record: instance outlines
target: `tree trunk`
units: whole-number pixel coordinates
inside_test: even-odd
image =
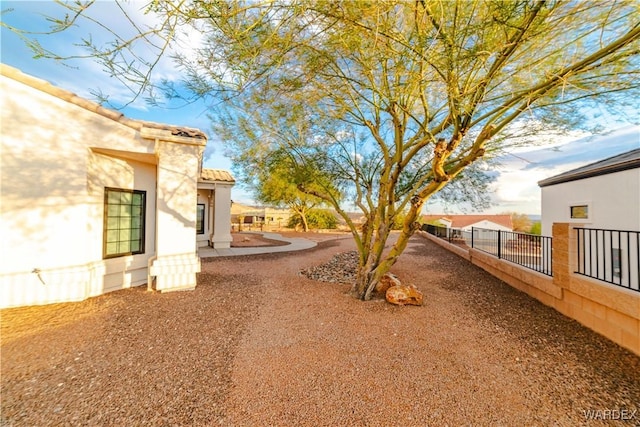
[[[395,263],[406,247],[410,238],[418,228],[416,221],[418,211],[421,207],[421,203],[420,206],[412,207],[407,215],[401,232],[396,242],[386,256],[381,257],[382,251],[389,237],[389,233],[378,233],[372,241],[371,247],[360,248],[360,261],[356,275],[356,280],[352,288],[351,292],[353,296],[364,301],[370,300],[374,290],[380,280],[391,268]],[[386,227],[382,224],[381,228]],[[365,226],[362,230],[366,230]]]
[[[358,269],[356,277],[356,281],[352,289],[353,296],[364,301],[370,300],[377,285],[381,279],[391,268],[397,260],[397,256],[393,257],[389,255],[376,264],[367,263]]]
[[[359,299],[364,300],[368,300],[365,298],[367,294],[371,295],[370,286],[373,290],[377,282],[372,284],[371,278],[373,275],[373,271],[375,267],[369,263],[364,264],[359,266],[356,275],[356,280],[352,288],[351,292],[353,296]]]

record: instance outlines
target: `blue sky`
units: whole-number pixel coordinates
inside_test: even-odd
[[[551,142],[542,146],[523,147],[512,151],[512,153],[501,157],[498,169],[499,176],[494,188],[493,200],[499,204],[490,210],[492,213],[513,212],[532,214],[540,214],[540,203],[541,192],[536,182],[579,167],[614,156],[621,153],[640,147],[640,126],[628,124],[621,127],[616,126],[597,135],[586,134],[581,136],[558,137],[555,142]]]
[[[90,60],[79,60],[71,61],[66,65],[54,60],[33,58],[33,53],[17,35],[2,26],[1,31],[1,62],[19,69],[25,73],[42,79],[87,99],[96,100],[92,93],[98,91],[109,95],[112,102],[119,106],[129,102],[133,96],[118,81],[105,74],[100,65]],[[140,100],[120,110],[130,118],[197,128],[205,132],[210,138],[205,155],[204,167],[231,170],[231,161],[222,155],[223,148],[216,143],[207,114],[207,107],[201,102],[182,108],[167,108],[149,107],[144,101]],[[46,16],[64,17],[64,10],[52,1],[2,1],[1,6],[3,13],[2,20],[8,24],[21,29],[38,32],[47,32],[51,24],[46,20]],[[69,31],[53,35],[37,36],[42,45],[64,55],[69,55],[82,52],[75,44],[90,33],[96,41],[100,34],[105,34],[95,25],[88,25]],[[127,28],[119,23],[123,18],[112,1],[98,1],[92,8],[106,26],[113,28]],[[242,201],[250,201],[250,196],[237,185],[232,192],[232,198]],[[144,19],[140,10],[147,2],[133,2],[129,9],[137,18]],[[160,71],[165,76],[172,72],[171,64],[167,61]]]
[[[591,135],[577,132],[568,136],[550,138],[550,142],[542,146],[515,149],[501,158],[492,195],[495,205],[486,213],[500,213],[508,211],[530,214],[540,214],[540,190],[537,185],[538,181],[574,168],[640,147],[640,126],[634,125],[640,122],[640,111],[631,111],[628,117],[600,119],[604,130],[600,135]],[[19,69],[23,72],[42,79],[85,98],[95,100],[92,92],[99,91],[109,95],[112,102],[117,105],[123,105],[131,100],[131,95],[118,80],[105,74],[99,64],[89,60],[75,60],[67,66],[53,60],[33,58],[33,54],[20,38],[2,26],[1,31],[1,62]],[[204,167],[231,170],[231,163],[223,154],[223,149],[212,133],[206,106],[200,102],[183,108],[170,108],[150,107],[140,100],[120,110],[130,118],[198,128],[210,135],[205,157]],[[15,27],[31,31],[46,32],[50,25],[45,16],[64,16],[64,10],[52,1],[2,1],[2,21]],[[96,40],[107,39],[97,25],[84,22],[82,26],[63,33],[38,37],[42,44],[63,55],[81,54],[81,49],[73,44],[90,34]],[[123,16],[112,1],[99,1],[91,8],[105,26],[125,30]],[[143,24],[152,17],[142,15],[141,8],[148,2],[132,2],[127,8],[130,15]],[[232,200],[251,204],[251,196],[237,184],[232,191]],[[175,70],[168,60],[159,65],[159,74],[170,79],[175,78]],[[439,213],[445,210],[443,206],[431,204],[426,206],[429,213]],[[190,34],[183,48],[189,49],[197,42],[196,35]],[[457,213],[455,209],[448,209],[452,213]]]

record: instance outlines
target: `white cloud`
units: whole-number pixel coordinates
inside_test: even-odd
[[[640,126],[628,126],[603,135],[593,135],[569,141],[561,141],[550,146],[519,149],[516,155],[512,154],[504,156],[501,160],[501,165],[497,170],[499,175],[494,185],[493,201],[497,205],[490,210],[494,212],[502,212],[516,207],[518,212],[534,214],[540,213],[540,189],[536,183],[542,180],[579,167],[640,147]]]

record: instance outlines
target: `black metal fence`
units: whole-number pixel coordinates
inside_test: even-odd
[[[469,231],[426,224],[421,228],[428,233],[444,239],[454,244],[463,244],[525,267],[552,277],[552,237],[479,228],[474,227]]]
[[[497,257],[523,266],[530,269],[552,277],[552,237],[513,232],[485,229],[472,227],[472,247],[479,250],[489,253]]]
[[[576,273],[635,291],[640,292],[639,282],[640,270],[640,231],[629,231],[583,228],[576,228],[577,234],[577,252],[578,264]]]
[[[467,246],[471,246],[472,236],[471,232],[467,231],[428,224],[425,224],[422,226],[422,230],[437,237],[444,239],[453,244],[466,244]]]

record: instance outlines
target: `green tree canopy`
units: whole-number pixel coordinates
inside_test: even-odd
[[[332,194],[337,204],[341,196],[328,177],[319,175],[317,166],[307,170],[312,165],[304,164],[305,168],[295,164],[290,156],[282,150],[277,150],[269,153],[267,157],[247,157],[245,152],[235,156],[235,167],[248,185],[253,191],[256,200],[272,206],[280,207],[285,206],[294,212],[294,216],[298,218],[304,231],[308,231],[310,227],[317,228],[332,228],[317,225],[308,221],[308,216],[315,207],[326,203],[322,199],[300,190],[300,186],[326,192]]]

